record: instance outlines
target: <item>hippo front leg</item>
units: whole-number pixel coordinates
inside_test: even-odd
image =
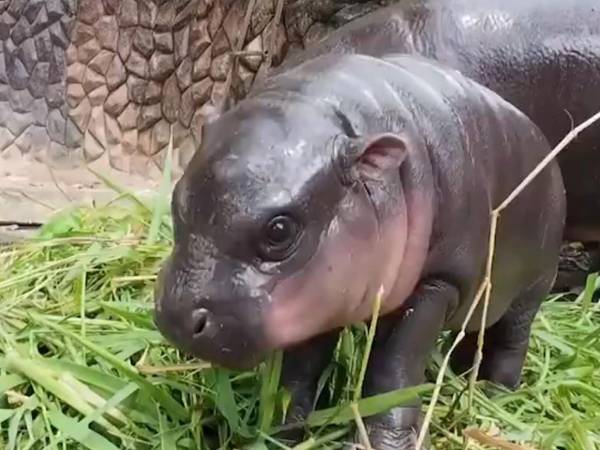
[[[332,359],[333,352],[338,341],[340,330],[335,331],[324,334],[289,349],[284,353],[281,380],[281,385],[287,389],[291,396],[291,400],[286,419],[286,425],[304,421],[313,409],[318,382],[321,375]],[[296,443],[301,441],[304,433],[303,428],[294,428],[280,432],[277,438]]]
[[[424,373],[427,360],[443,327],[447,314],[457,305],[459,294],[457,288],[442,280],[432,279],[421,283],[408,301],[408,309],[404,312],[383,317],[379,323],[367,371],[363,393],[366,397],[420,384],[424,381]],[[366,418],[365,422],[372,447],[381,450],[402,450],[415,449],[421,418],[420,400],[409,406],[394,408],[388,412]]]

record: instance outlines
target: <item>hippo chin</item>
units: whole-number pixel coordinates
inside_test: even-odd
[[[364,396],[422,383],[427,358],[443,328],[458,331],[485,271],[491,212],[551,150],[548,141],[532,121],[498,95],[456,71],[416,56],[321,55],[266,80],[258,89],[206,127],[203,144],[180,179],[173,195],[174,249],[157,282],[156,319],[159,329],[176,345],[206,360],[232,368],[249,368],[274,349],[285,349],[282,382],[293,394],[288,420],[303,419],[311,410],[319,377],[330,360],[340,328],[369,318],[377,292],[383,287],[381,315],[365,380]],[[560,169],[552,162],[502,214],[498,227],[492,282],[495,287],[490,301],[481,377],[513,388],[518,384],[534,316],[555,279],[565,220],[565,194]],[[413,447],[420,414],[419,402],[366,420],[372,445],[381,450]],[[479,307],[468,326],[468,335],[452,361],[454,370],[467,370],[472,360],[482,312]]]

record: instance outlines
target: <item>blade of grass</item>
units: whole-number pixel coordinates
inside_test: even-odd
[[[81,413],[86,414],[90,413],[93,409],[79,394],[68,386],[58,380],[58,374],[52,372],[52,371],[29,359],[24,358],[16,353],[11,351],[6,357],[9,369],[17,371],[22,375],[34,381],[48,391]],[[109,430],[113,426],[103,418],[98,418],[97,423]]]
[[[47,320],[36,314],[30,314],[34,320],[45,325],[55,331],[65,335],[78,342],[89,350],[108,362],[120,370],[133,381],[137,383],[144,389],[148,391],[153,398],[157,401],[173,416],[181,420],[185,420],[188,416],[184,408],[178,403],[173,400],[166,392],[150,383],[145,378],[140,375],[134,367],[119,359],[109,352],[74,333]]]
[[[430,392],[433,388],[433,384],[424,384],[422,385],[405,388],[373,396],[363,398],[356,402],[361,417],[366,417],[387,411],[392,408],[405,405],[415,400],[418,395]],[[354,416],[351,407],[353,401],[338,406],[315,411],[310,414],[307,420],[307,424],[312,427],[328,424],[343,424],[353,420]]]
[[[87,170],[89,171],[100,180],[109,188],[114,191],[118,194],[133,201],[134,203],[147,213],[151,213],[151,209],[143,202],[133,193],[129,190],[119,185],[106,176],[102,174],[87,166]]]
[[[16,411],[15,409],[0,409],[0,424],[1,424],[9,419],[13,416]]]
[[[117,447],[104,437],[87,427],[82,426],[80,422],[63,414],[57,410],[52,410],[47,413],[51,423],[64,437],[73,439],[86,449],[93,450],[119,450]],[[53,447],[47,446],[48,450]]]
[[[377,294],[374,302],[372,318],[367,337],[366,347],[364,353],[359,376],[353,397],[355,401],[358,401],[362,393],[362,389],[365,375],[368,366],[368,362],[374,338],[382,300],[383,292],[383,286],[381,286]]]
[[[12,389],[27,382],[27,379],[17,374],[6,375],[0,376],[0,394],[4,395],[7,390]]]
[[[267,432],[271,426],[276,406],[276,402],[283,359],[282,352],[276,352],[267,362],[263,367],[261,381],[260,403],[259,412],[259,423],[258,427],[260,431]]]
[[[251,438],[251,433],[243,425],[243,423],[238,411],[238,406],[236,403],[232,386],[228,371],[222,370],[216,370],[216,405],[219,410],[227,420],[227,422],[232,430],[237,433],[246,438]]]
[[[173,127],[171,124],[169,143],[167,149],[167,153],[165,157],[165,163],[161,183],[158,194],[155,198],[154,206],[152,214],[152,218],[147,238],[147,243],[152,244],[156,241],[161,223],[163,215],[167,209],[168,201],[167,199],[171,184],[171,172],[173,143]]]

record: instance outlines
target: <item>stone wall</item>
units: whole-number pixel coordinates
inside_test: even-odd
[[[161,170],[171,131],[174,136],[176,169],[180,172],[200,144],[204,117],[227,99],[234,100],[243,97],[257,76],[263,76],[271,65],[276,65],[289,53],[319,38],[338,26],[388,2],[319,0],[78,0],[0,0],[0,152],[5,162],[17,159],[39,161],[58,169],[79,168],[82,164],[102,160],[116,171],[156,178]]]
[[[64,148],[65,142],[65,114],[67,110],[66,97],[66,61],[65,52],[70,42],[70,31],[75,21],[76,1],[49,0],[45,1],[0,1],[0,150],[5,158],[12,157],[16,158],[33,153],[37,156]]]

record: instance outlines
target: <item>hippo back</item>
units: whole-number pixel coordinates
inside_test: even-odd
[[[292,57],[277,70],[281,71],[322,53],[361,53],[377,56],[398,52],[417,53],[436,60],[456,69],[492,90],[521,110],[539,126],[552,145],[556,145],[572,128],[600,110],[600,4],[594,0],[407,0],[377,11],[340,28],[326,38]],[[567,237],[574,239],[595,239],[600,237],[595,231],[600,225],[600,124],[595,124],[579,136],[559,158],[569,202]]]

